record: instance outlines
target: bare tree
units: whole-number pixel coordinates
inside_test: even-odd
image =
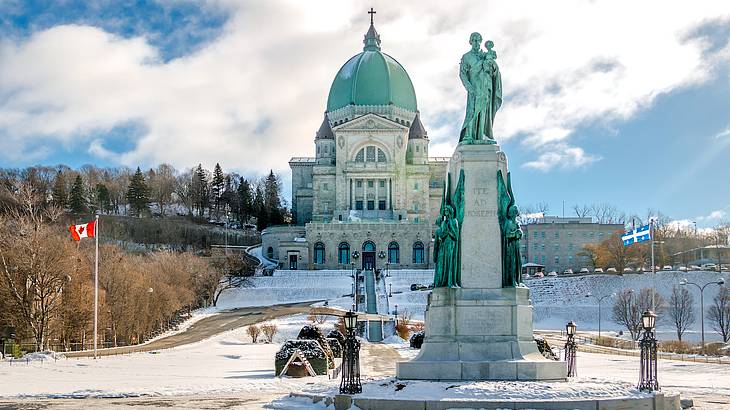
[[[632,290],[628,289],[623,291],[617,295],[612,311],[612,319],[617,323],[625,326],[628,330],[633,340],[638,340],[642,331],[642,314],[647,310],[652,309],[652,299],[654,299],[654,310],[658,317],[662,317],[666,309],[666,303],[661,295],[653,292],[651,288],[644,288],[637,294]]]
[[[69,242],[58,235],[56,231],[48,226],[45,222],[56,220],[61,212],[53,208],[42,209],[42,200],[30,184],[20,182],[15,191],[14,200],[17,205],[0,216],[0,273],[14,310],[24,325],[29,328],[36,342],[36,348],[41,349],[46,346],[47,334],[51,320],[59,309],[63,287],[70,281],[67,272],[73,262],[69,256],[73,253],[68,250]]]
[[[694,322],[695,324],[696,317],[694,309],[694,301],[692,295],[686,288],[682,287],[674,286],[672,292],[668,305],[668,315],[674,324],[676,329],[678,340],[682,341],[683,334]]]
[[[153,202],[157,203],[161,216],[165,216],[165,206],[172,202],[172,196],[176,189],[176,182],[175,169],[172,165],[166,164],[161,164],[154,170],[149,170],[149,184],[151,192],[151,198]]]
[[[586,204],[582,205],[577,205],[577,204],[573,206],[573,210],[577,217],[584,218],[582,217],[587,217],[591,216],[591,208],[590,206]]]
[[[727,343],[730,339],[730,293],[727,287],[722,286],[719,292],[713,299],[713,303],[708,310],[708,320],[710,321],[712,328],[722,336],[723,342]]]
[[[242,258],[238,256],[230,255],[221,260],[211,262],[211,268],[206,271],[200,282],[200,286],[202,289],[202,294],[207,296],[206,301],[216,307],[219,298],[224,291],[229,289],[253,286],[251,279],[253,275],[256,267],[250,259]]]

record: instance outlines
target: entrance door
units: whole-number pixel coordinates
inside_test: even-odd
[[[375,265],[375,252],[363,252],[362,255],[362,269],[365,270],[370,270],[374,269]]]
[[[368,241],[363,244],[362,251],[362,270],[373,270],[375,267],[375,254],[376,250],[374,242]]]
[[[292,270],[297,270],[298,256],[299,255],[294,254],[290,254],[289,257],[289,269]]]

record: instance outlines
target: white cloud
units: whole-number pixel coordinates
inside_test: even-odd
[[[726,138],[730,137],[730,127],[729,127],[715,135],[714,139],[715,138],[717,139]]]
[[[289,156],[312,154],[314,134],[321,121],[331,80],[342,63],[361,49],[371,2],[299,2],[283,0],[266,2],[221,2],[233,13],[220,37],[192,54],[164,63],[145,37],[120,38],[93,27],[69,25],[41,31],[21,43],[0,40],[0,135],[7,150],[0,150],[0,158],[13,159],[51,139],[67,146],[83,142],[91,153],[133,166],[168,162],[183,168],[200,162],[209,167],[219,161],[226,169],[252,173],[271,168],[285,171]],[[468,33],[476,30],[495,42],[503,77],[506,101],[495,122],[499,141],[524,136],[524,144],[535,149],[538,159],[524,165],[541,170],[578,167],[600,159],[569,141],[575,129],[586,122],[624,120],[650,105],[657,95],[707,80],[717,62],[703,55],[704,42],[683,40],[688,32],[706,20],[729,15],[723,2],[694,2],[692,7],[676,7],[663,2],[574,1],[557,3],[431,1],[414,3],[376,1],[376,25],[382,36],[384,51],[401,61],[414,81],[423,120],[434,143],[432,153],[448,155],[457,139],[455,132],[461,124],[465,94],[457,76],[459,57],[468,50]],[[137,122],[145,132],[135,140],[133,149],[117,155],[106,150],[100,135],[118,126]],[[448,125],[429,128],[438,119]],[[717,53],[727,59],[729,52]]]
[[[578,168],[601,159],[600,157],[594,155],[586,154],[582,148],[568,146],[564,144],[557,144],[548,151],[541,153],[537,160],[525,163],[524,167],[536,169],[545,172],[549,171],[555,168],[568,169]]]

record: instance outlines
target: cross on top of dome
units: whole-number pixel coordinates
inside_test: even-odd
[[[368,32],[367,32],[363,41],[365,51],[378,51],[381,49],[380,46],[381,41],[379,35],[375,29],[374,26],[373,18],[376,11],[371,7],[370,11],[367,12],[370,14],[371,23]]]

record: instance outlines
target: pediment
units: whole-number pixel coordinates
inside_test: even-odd
[[[340,125],[333,127],[333,131],[355,131],[359,132],[368,131],[408,131],[408,127],[400,124],[387,118],[371,113],[364,115]]]

